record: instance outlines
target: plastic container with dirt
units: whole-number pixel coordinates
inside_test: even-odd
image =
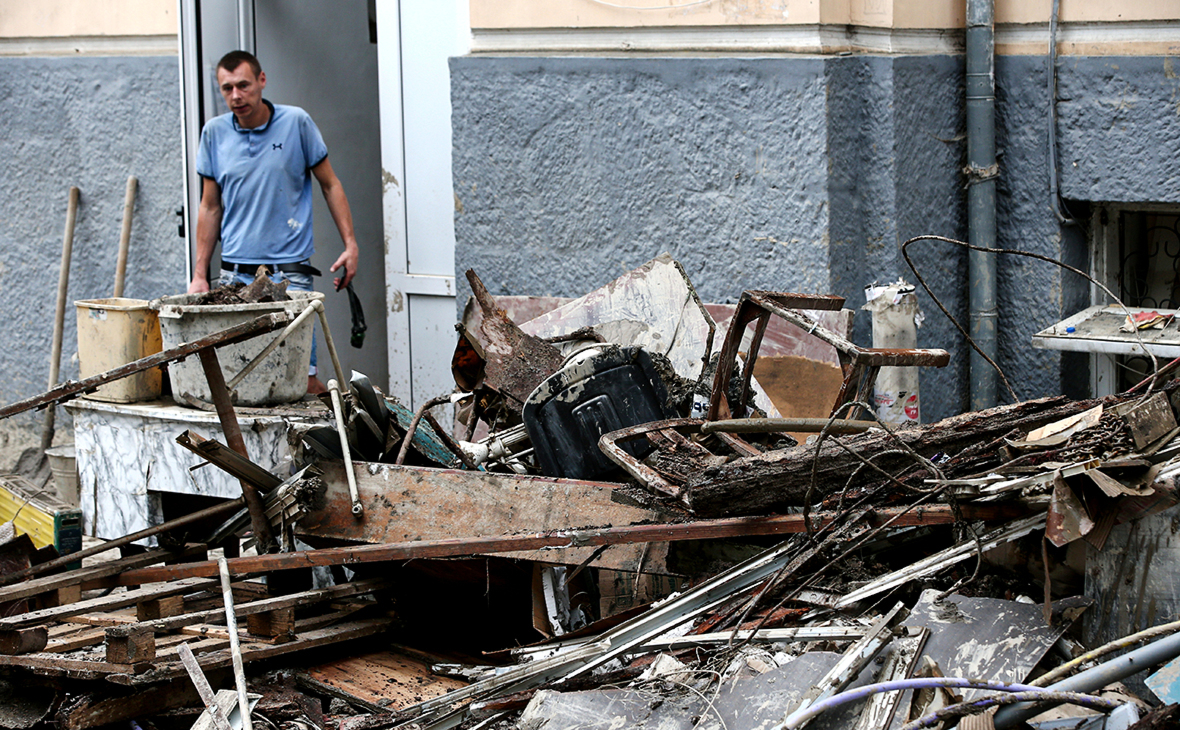
[[[201,304],[205,295],[191,294],[165,297],[151,302],[159,314],[164,349],[169,349],[270,313],[286,311],[295,317],[313,302],[325,298],[321,292],[288,291],[289,301],[231,304]],[[309,318],[238,384],[231,394],[234,404],[240,406],[273,406],[299,401],[306,392],[312,344],[314,318]],[[169,366],[173,397],[178,403],[199,407],[212,402],[212,396],[198,357],[194,356]],[[271,342],[279,336],[280,331],[275,331],[236,344],[215,348],[225,378],[228,382]]]

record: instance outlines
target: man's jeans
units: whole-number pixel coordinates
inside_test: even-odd
[[[313,277],[309,274],[277,271],[270,274],[271,281],[278,283],[284,280],[288,281],[288,291],[313,291]],[[220,277],[215,283],[215,287],[226,286],[233,283],[251,284],[254,279],[253,275],[240,272],[235,272],[223,270]],[[316,338],[313,329],[311,354],[310,358],[309,377],[317,374]]]

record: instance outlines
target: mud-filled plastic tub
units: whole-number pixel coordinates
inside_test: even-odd
[[[295,317],[315,300],[324,300],[321,292],[288,292],[291,301],[250,304],[214,305],[195,304],[202,295],[179,295],[154,300],[151,305],[159,312],[160,326],[164,349],[170,349],[270,313],[288,310]],[[272,406],[298,401],[306,392],[315,317],[310,317],[244,379],[231,394],[234,404],[242,406]],[[169,371],[174,399],[183,404],[212,403],[211,393],[198,357],[192,356],[181,362],[169,364]],[[226,382],[230,380],[281,333],[277,330],[236,344],[215,348]]]

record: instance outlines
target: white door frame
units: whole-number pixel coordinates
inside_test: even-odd
[[[453,206],[433,203],[426,209],[415,207],[414,216],[428,216],[440,224],[437,229],[450,231],[448,240],[412,240],[407,215],[406,185],[415,190],[415,179],[407,181],[406,148],[413,144],[418,152],[424,144],[449,183],[451,162],[449,108],[441,111],[405,95],[402,32],[414,33],[423,29],[403,28],[403,4],[414,4],[417,19],[428,8],[438,14],[437,22],[455,26],[454,47],[437,49],[439,55],[430,59],[431,63],[445,62],[448,56],[465,54],[471,45],[467,0],[451,0],[451,4],[434,0],[377,0],[378,78],[381,125],[381,150],[388,347],[389,392],[408,404],[417,404],[439,394],[435,383],[424,383],[415,388],[414,366],[415,358],[411,337],[413,330],[413,300],[418,297],[455,297],[453,263],[448,271],[423,271],[412,253],[416,246],[448,247],[453,252]],[[438,114],[445,113],[447,121],[445,134],[436,134],[428,140],[406,138],[406,114]],[[427,370],[436,372],[441,368],[449,375],[449,363],[429,363]],[[449,101],[449,85],[445,92]]]

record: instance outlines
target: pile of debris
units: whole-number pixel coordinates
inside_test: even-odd
[[[664,256],[580,299],[563,302],[492,297],[470,271],[474,302],[464,317],[452,366],[458,389],[411,412],[357,373],[324,400],[323,425],[292,428],[293,473],[273,476],[237,450],[188,431],[177,442],[242,481],[245,497],[49,562],[16,536],[0,548],[0,663],[15,686],[28,687],[0,726],[28,728],[49,718],[68,730],[135,720],[141,727],[251,727],[254,721],[287,728],[751,728],[1015,727],[1038,714],[1037,727],[1162,727],[1176,699],[1180,633],[1173,606],[1147,579],[1153,556],[1128,536],[1131,528],[1171,522],[1180,470],[1180,381],[1144,384],[1137,391],[1088,402],[1048,397],[900,429],[882,422],[868,402],[880,367],[946,366],[945,351],[861,348],[847,340],[851,317],[840,298],[755,291],[728,307],[702,304],[679,264]],[[238,555],[240,540],[258,534],[259,519],[275,534],[277,551]],[[85,382],[0,410],[0,417],[83,393]],[[160,546],[96,564],[99,552],[151,538]],[[446,429],[430,408],[453,403],[458,426]],[[220,336],[156,358],[182,357],[227,339]],[[805,387],[785,400],[780,385],[792,379]],[[1120,631],[1128,614],[1142,631]]]

